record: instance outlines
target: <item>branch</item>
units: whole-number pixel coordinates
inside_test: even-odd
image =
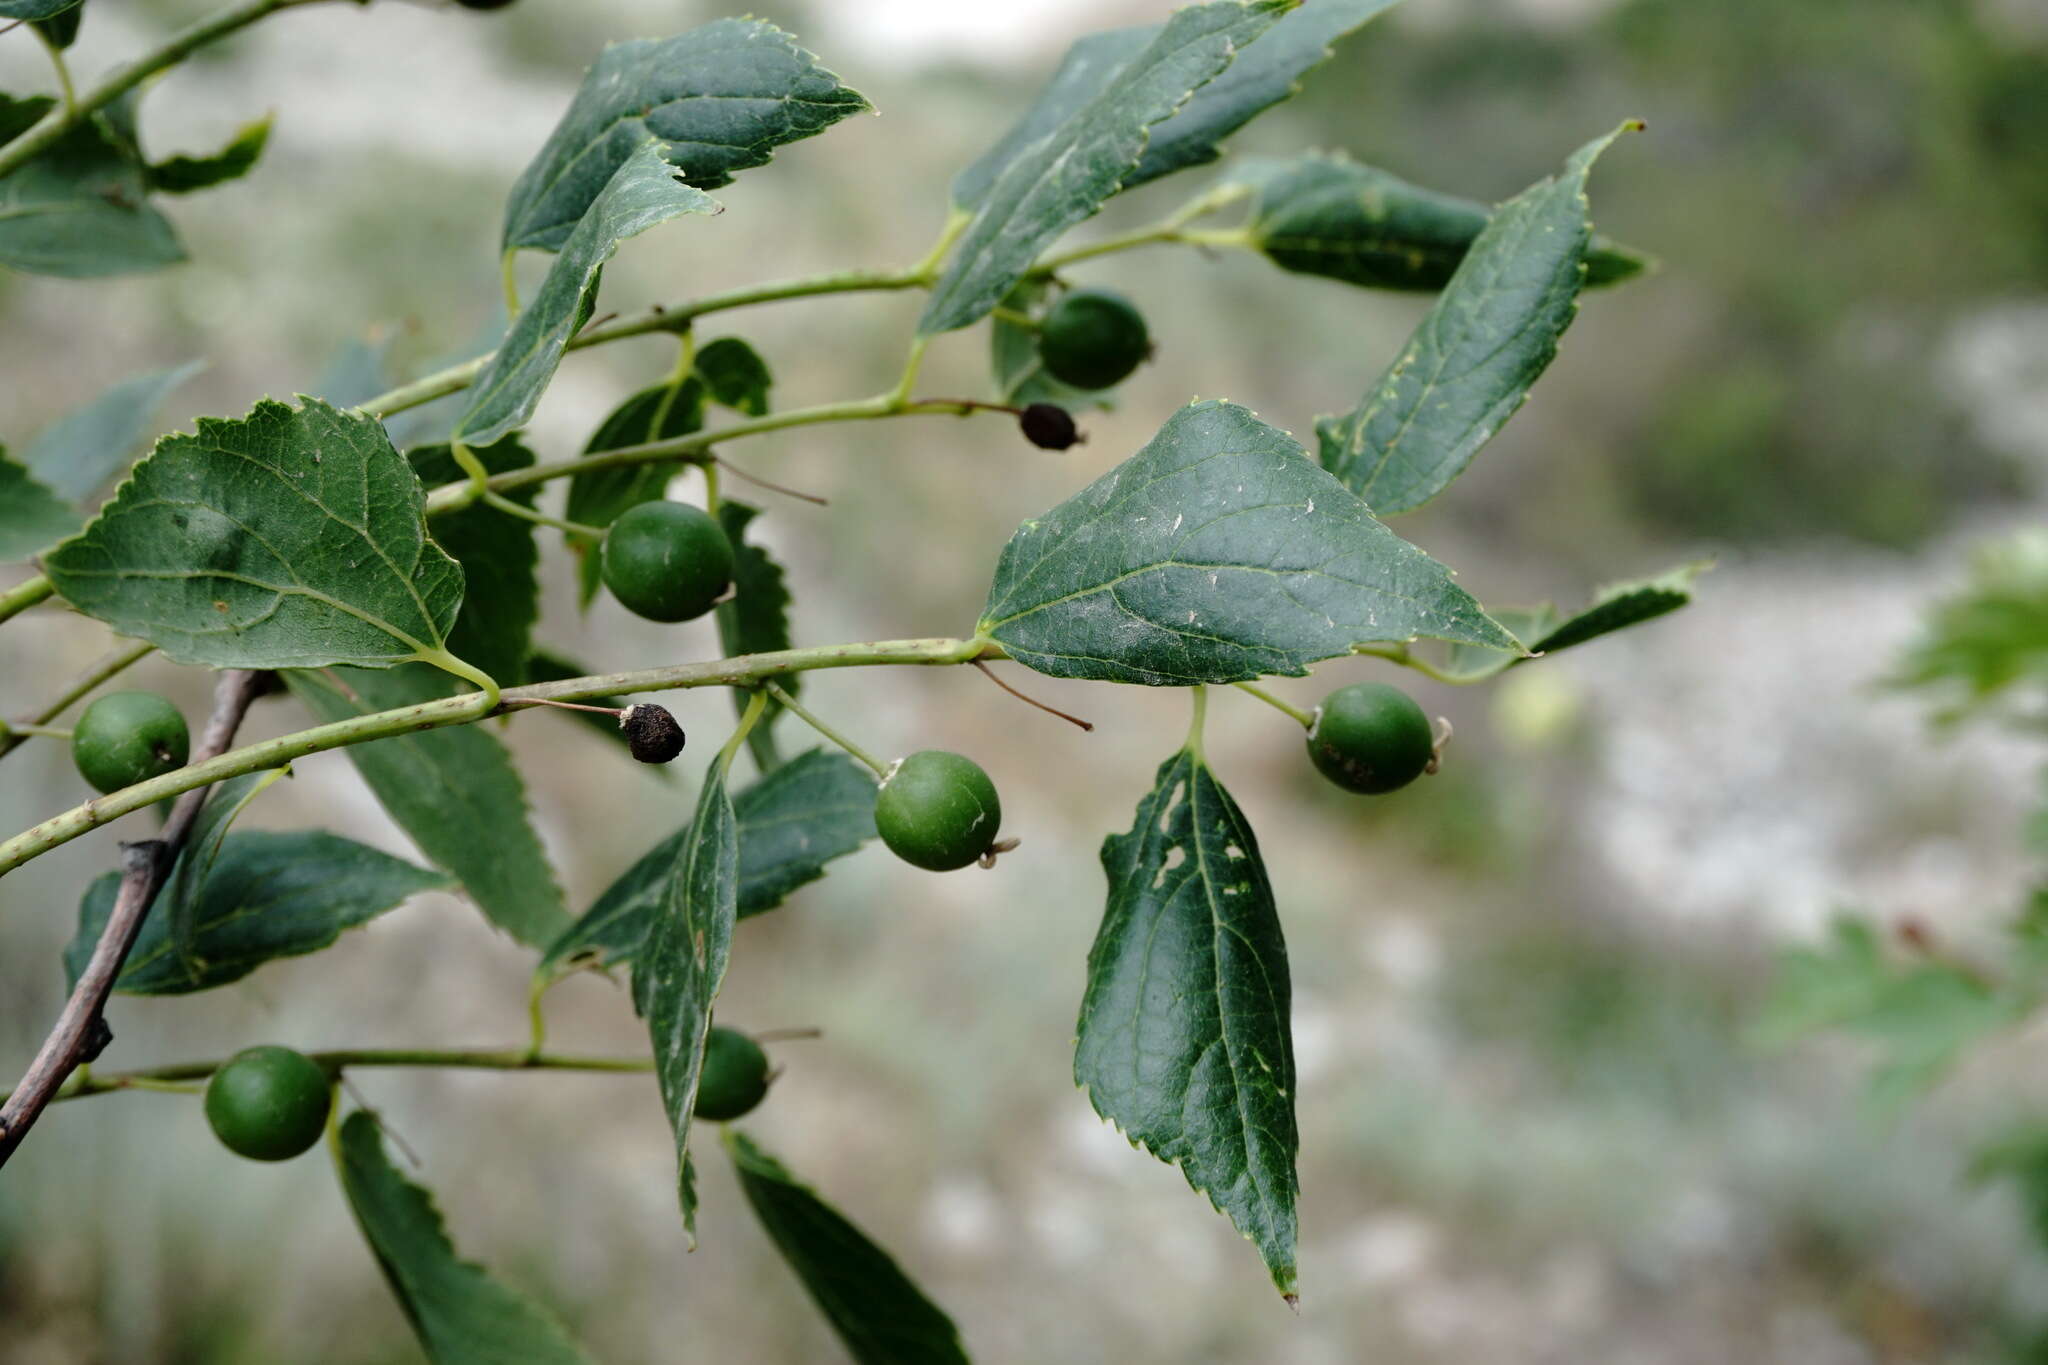
[[[145,642],[137,642],[111,653],[89,667],[66,686],[65,690],[39,710],[22,717],[15,723],[0,722],[0,759],[4,757],[22,742],[21,725],[47,725],[83,697],[153,651],[155,647]]]
[[[68,1076],[100,1051],[109,1037],[101,1014],[153,901],[207,799],[208,788],[197,785],[179,798],[158,839],[123,845],[122,877],[113,909],[90,958],[59,1017],[22,1080],[0,1109],[0,1167],[4,1165]],[[194,754],[202,763],[225,752],[261,687],[261,675],[244,669],[221,672],[215,686],[214,707]]]
[[[897,665],[945,666],[1004,656],[1001,647],[985,639],[927,638],[792,649],[669,667],[561,680],[504,689],[495,708],[482,693],[473,692],[341,721],[236,749],[95,799],[49,819],[0,844],[0,875],[113,819],[172,796],[252,771],[283,766],[307,755],[392,736],[482,720],[489,715],[532,707],[548,700],[578,700],[641,692],[708,686],[749,687],[782,673],[846,667]]]
[[[0,594],[0,623],[5,621],[51,596],[54,590],[52,582],[46,576],[37,575]]]

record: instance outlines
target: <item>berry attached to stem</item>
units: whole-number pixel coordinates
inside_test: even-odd
[[[1432,768],[1437,744],[1427,715],[1407,694],[1390,685],[1374,682],[1348,686],[1331,693],[1317,710],[1306,741],[1310,758],[1321,773],[1339,787],[1362,794],[1385,794],[1402,788]]]
[[[206,1087],[204,1105],[207,1120],[218,1138],[231,1150],[252,1160],[279,1161],[298,1156],[321,1139],[332,1103],[332,1080],[318,1064],[296,1050],[266,1044],[241,1051],[215,1072]]]
[[[694,505],[656,500],[635,506],[613,521],[602,544],[602,577],[616,598],[631,611],[647,619],[671,624],[705,615],[730,586],[735,562],[731,543],[715,519]]]
[[[714,1026],[709,1030],[694,1109],[695,1117],[719,1122],[737,1119],[754,1109],[766,1095],[772,1078],[766,1053],[753,1038],[736,1030]]]
[[[1089,390],[1107,389],[1121,382],[1152,354],[1152,346],[1143,316],[1123,295],[1108,290],[1086,289],[1066,293],[1045,315],[1039,330],[1039,356],[1049,374],[1065,383]]]
[[[925,750],[900,759],[885,773],[876,802],[876,827],[886,845],[902,860],[931,871],[951,871],[980,861],[995,845],[1002,812],[996,789],[984,770],[965,756],[945,751]]]
[[[1065,450],[1085,439],[1079,433],[1073,418],[1065,408],[1050,403],[1038,402],[1025,406],[1019,415],[1019,426],[1026,438],[1041,449]]]
[[[72,733],[72,753],[78,770],[99,792],[112,792],[184,767],[189,755],[190,734],[183,716],[168,699],[151,692],[126,691],[110,693],[92,702],[81,715]]]

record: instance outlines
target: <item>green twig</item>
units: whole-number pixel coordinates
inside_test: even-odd
[[[1426,660],[1414,654],[1405,643],[1389,646],[1358,646],[1353,649],[1354,654],[1382,659],[1419,672],[1435,681],[1452,685],[1463,685],[1476,680],[1447,674]]]
[[[1268,691],[1254,684],[1247,682],[1237,682],[1235,686],[1246,693],[1257,698],[1292,718],[1306,729],[1314,726],[1314,715],[1290,704]]]
[[[791,693],[773,681],[766,684],[765,691],[786,709],[875,772],[878,777],[886,775],[886,765],[797,702]]]
[[[62,693],[27,718],[29,724],[38,725],[47,724],[80,699],[154,650],[154,646],[144,642],[137,642],[114,652],[91,666],[70,683]],[[17,737],[0,734],[0,759],[13,750],[21,741]]]
[[[32,32],[45,51],[53,67],[62,95],[62,108],[73,123],[77,122],[80,116],[77,94],[68,63],[60,46],[50,38],[40,25],[30,24]]]
[[[55,589],[48,576],[38,575],[0,594],[0,623],[5,621],[50,597]]]
[[[15,735],[70,740],[73,736],[73,730],[24,722],[8,722],[0,721],[0,739]]]
[[[513,1071],[562,1070],[608,1073],[642,1073],[654,1069],[652,1058],[535,1053],[520,1049],[502,1050],[362,1049],[307,1053],[311,1060],[331,1072],[349,1068],[424,1068],[487,1069]],[[204,1080],[229,1060],[224,1058],[113,1073],[77,1075],[54,1097],[53,1103],[124,1090],[164,1088],[164,1083]]]

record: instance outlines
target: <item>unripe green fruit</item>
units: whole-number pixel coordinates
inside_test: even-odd
[[[1105,389],[1122,381],[1150,356],[1152,348],[1144,318],[1126,298],[1110,291],[1089,289],[1068,292],[1051,308],[1040,323],[1039,355],[1047,371],[1062,382],[1086,389]]]
[[[768,1091],[770,1066],[765,1052],[751,1037],[732,1029],[714,1027],[709,1030],[694,1108],[695,1117],[713,1121],[726,1121],[738,1118],[756,1108]]]
[[[877,829],[884,842],[900,859],[933,872],[963,868],[985,855],[996,840],[1002,811],[995,787],[985,771],[967,757],[951,752],[926,750],[898,760],[881,783],[875,811]]]
[[[77,770],[100,792],[110,792],[153,778],[184,766],[189,754],[189,731],[182,715],[168,699],[150,692],[126,691],[107,694],[93,701],[81,715],[73,730],[72,751]]]
[[[1406,786],[1423,773],[1434,757],[1435,741],[1427,715],[1407,694],[1385,683],[1360,683],[1331,692],[1318,709],[1306,743],[1310,757],[1322,775],[1346,790],[1367,794],[1384,794]]]
[[[331,1079],[320,1066],[298,1051],[266,1044],[241,1051],[214,1073],[205,1090],[204,1107],[209,1124],[222,1143],[237,1154],[259,1161],[281,1161],[300,1155],[319,1140],[327,1122],[332,1100]]]
[[[655,501],[636,505],[616,519],[607,531],[601,550],[602,576],[608,588],[627,609],[645,618],[666,623],[685,621],[706,614],[731,585],[735,559],[730,541],[715,519],[696,507],[677,502]]]

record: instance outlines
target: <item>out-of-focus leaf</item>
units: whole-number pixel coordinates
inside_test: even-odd
[[[82,517],[0,447],[0,563],[19,561],[40,553],[78,531]]]
[[[750,344],[737,337],[721,337],[699,348],[694,361],[695,371],[713,401],[752,417],[764,416],[768,412],[773,379],[766,362]]]
[[[745,530],[760,510],[735,500],[723,500],[717,516],[732,545],[735,559],[732,595],[715,609],[722,650],[729,657],[791,648],[788,610],[791,599],[783,568],[765,550],[744,540]],[[750,750],[764,772],[773,769],[779,760],[771,728],[782,710],[771,697],[766,710],[748,735]],[[793,695],[800,690],[801,674],[778,675],[775,680]],[[734,707],[743,711],[748,699],[743,691],[733,690]]]
[[[212,791],[193,824],[187,842],[148,914],[163,924],[172,956],[190,973],[197,974],[203,965],[197,954],[200,915],[207,885],[229,828],[254,799],[275,782],[289,774],[282,768],[255,772],[227,780]]]
[[[611,412],[587,441],[585,455],[691,435],[703,426],[704,394],[702,383],[693,376],[678,384],[662,384],[636,392]],[[580,525],[607,527],[630,507],[660,498],[680,463],[665,461],[578,473],[571,476],[565,517]],[[579,535],[570,537],[571,548],[579,555],[580,602],[587,608],[601,583],[598,539]]]
[[[1523,643],[1529,654],[1523,655],[1472,645],[1451,645],[1443,672],[1451,682],[1472,683],[1494,676],[1507,668],[1662,616],[1691,603],[1694,579],[1711,567],[1711,562],[1701,561],[1680,566],[1656,577],[1610,585],[1600,590],[1591,603],[1567,618],[1548,602],[1531,608],[1492,609],[1492,615]]]
[[[0,0],[0,19],[36,21],[50,19],[81,4],[81,0]]]
[[[147,174],[131,146],[124,145],[110,128],[106,110],[69,129],[51,148],[0,179],[0,265],[24,272],[74,278],[87,278],[154,270],[185,259],[169,221],[147,204]],[[13,140],[42,117],[54,104],[44,96],[20,101],[0,94],[0,143]]]
[[[453,654],[496,679],[512,679],[524,676],[533,627],[539,615],[538,555],[534,523],[480,502],[434,518],[431,535],[462,568],[466,586],[461,609],[448,636],[448,647]],[[446,444],[417,447],[406,454],[417,476],[426,488],[466,478]],[[486,471],[492,475],[532,466],[537,458],[516,436],[471,451]],[[511,501],[531,507],[538,488],[530,485],[507,495]]]
[[[67,49],[75,42],[81,26],[84,9],[79,0],[66,0],[72,6],[51,18],[32,20],[32,25],[60,50]]]
[[[157,407],[169,394],[205,368],[205,361],[192,362],[143,374],[116,384],[96,398],[47,426],[26,448],[22,458],[36,477],[61,497],[75,502],[89,497],[121,470],[152,432],[152,417]]]
[[[150,188],[170,194],[185,194],[213,187],[246,176],[254,167],[266,146],[272,125],[272,116],[267,115],[245,125],[217,152],[197,157],[178,155],[146,167],[146,177]]]
[[[1159,685],[1218,683],[1305,672],[1308,664],[1370,643],[1430,637],[1514,650],[1517,642],[1451,579],[1450,571],[1376,522],[1363,503],[1309,459],[1292,439],[1236,405],[1206,400],[1178,411],[1145,448],[1060,506],[1020,527],[1002,554],[977,633],[1000,642],[1014,660],[1052,676]]]
[[[1951,721],[2003,696],[2017,685],[2048,679],[2048,533],[2032,532],[1987,546],[1978,553],[1969,589],[1937,607],[1923,632],[1892,675],[1893,685],[1924,690],[1941,701],[1944,716]]]
[[[993,318],[990,335],[990,355],[997,402],[1020,407],[1035,403],[1051,403],[1076,414],[1093,408],[1112,408],[1114,390],[1083,390],[1064,383],[1046,372],[1039,352],[1037,331],[1001,316]],[[1020,282],[1001,303],[1004,310],[1034,315],[1050,284],[1028,279]]]

